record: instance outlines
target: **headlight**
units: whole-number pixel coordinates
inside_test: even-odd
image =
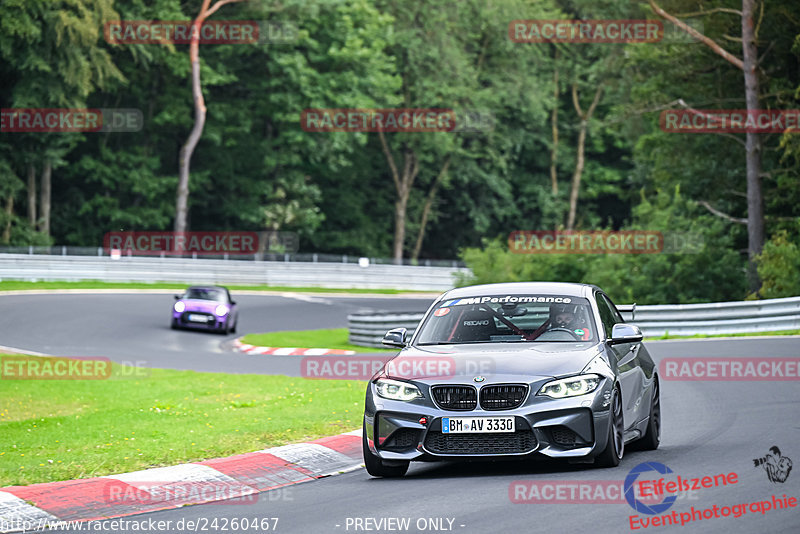
[[[185,309],[185,305],[186,304],[181,301],[177,301],[174,306],[174,310],[179,313],[182,313]]]
[[[221,317],[227,314],[229,310],[228,306],[222,305],[218,305],[215,309],[215,314],[220,317]]]
[[[375,382],[378,395],[384,398],[394,400],[409,401],[423,396],[420,391],[416,386],[409,383],[385,378],[381,378]]]
[[[544,395],[554,398],[561,398],[578,396],[590,393],[596,389],[602,379],[599,375],[591,374],[586,374],[578,376],[552,381],[545,384],[537,394]]]

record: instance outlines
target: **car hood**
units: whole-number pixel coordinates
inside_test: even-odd
[[[476,376],[485,376],[485,383],[512,381],[532,381],[540,379],[561,377],[579,373],[600,351],[597,342],[532,342],[528,343],[497,343],[406,347],[387,367],[387,374],[400,378],[429,382],[472,383]]]
[[[185,311],[196,311],[201,312],[214,313],[215,308],[219,305],[224,303],[214,301],[199,299],[182,299],[181,301],[186,305]]]

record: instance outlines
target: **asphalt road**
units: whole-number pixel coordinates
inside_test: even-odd
[[[800,463],[800,384],[796,381],[765,381],[715,382],[663,380],[662,385],[663,437],[659,451],[628,452],[618,468],[603,469],[557,462],[523,462],[414,464],[404,479],[373,479],[361,470],[261,494],[259,501],[249,505],[208,504],[128,517],[132,520],[172,520],[170,532],[186,532],[176,527],[181,519],[206,521],[206,532],[222,532],[224,520],[247,519],[249,525],[265,518],[278,518],[276,532],[299,533],[380,532],[589,532],[594,533],[645,532],[800,533],[800,507],[759,512],[749,508],[744,515],[699,520],[683,525],[631,529],[630,517],[637,515],[627,503],[602,504],[553,502],[512,503],[516,481],[623,481],[630,470],[646,461],[661,462],[686,479],[736,472],[738,482],[724,487],[702,489],[683,495],[666,513],[729,507],[785,496],[800,499],[800,467],[795,467],[784,483],[771,482],[763,468],[754,466],[753,458],[763,457],[771,446],[779,446],[783,456]],[[156,367],[247,372],[275,372],[290,365],[293,357],[251,356],[224,351],[222,336],[168,330],[168,311],[172,298],[167,295],[39,295],[35,296],[0,296],[0,344],[58,355],[105,355],[117,361],[142,360]],[[345,298],[298,298],[242,296],[241,332],[346,326],[346,313],[362,309],[423,310],[428,300]],[[664,357],[740,356],[783,357],[800,355],[800,338],[701,340],[647,343],[656,361]],[[246,532],[264,532],[263,527]]]
[[[173,294],[62,294],[0,295],[0,346],[59,356],[79,356],[106,357],[118,363],[153,368],[191,369],[196,371],[300,375],[300,358],[295,356],[250,355],[232,351],[230,347],[232,340],[246,333],[347,327],[347,314],[365,310],[425,311],[433,298],[318,296],[287,293],[283,296],[234,294],[240,310],[236,334],[226,336],[205,332],[169,329],[171,308],[174,303]]]

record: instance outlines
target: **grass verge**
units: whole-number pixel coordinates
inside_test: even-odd
[[[393,351],[389,348],[376,348],[359,346],[350,344],[348,340],[348,328],[324,329],[297,331],[283,331],[267,333],[248,334],[243,337],[242,342],[259,346],[278,347],[319,348],[351,350],[360,353],[380,352],[384,353]]]
[[[254,345],[276,347],[322,348],[352,350],[358,352],[392,352],[391,348],[375,348],[352,345],[348,343],[348,329],[343,328],[297,331],[285,331],[256,334],[246,334],[241,341]],[[678,336],[668,334],[656,337],[646,337],[644,341],[675,339],[694,339],[724,337],[738,337],[788,335],[800,335],[800,329],[796,330],[753,333],[722,334],[706,335],[698,334],[691,336]]]
[[[689,336],[670,335],[668,332],[661,336],[655,337],[647,337],[646,340],[686,339],[714,338],[727,337],[742,337],[765,336],[799,335],[800,335],[800,329],[794,329],[796,330],[774,331],[764,332],[742,333],[716,334],[697,334]]]
[[[74,289],[169,289],[182,290],[193,284],[185,283],[162,282],[148,283],[105,282],[93,280],[86,280],[77,282],[63,281],[50,281],[34,282],[26,281],[6,280],[0,282],[0,291],[25,290]],[[429,291],[400,290],[390,289],[354,289],[331,288],[252,285],[226,285],[233,293],[237,290],[283,292],[373,294],[432,293]]]
[[[290,377],[133,368],[114,364],[112,376],[104,380],[25,380],[0,378],[0,487],[98,476],[249,452],[278,445],[309,440],[360,428],[363,409],[364,381],[324,381]]]

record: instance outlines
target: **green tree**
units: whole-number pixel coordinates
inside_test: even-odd
[[[756,259],[759,275],[763,283],[758,295],[763,298],[775,298],[800,296],[800,249],[797,238],[791,239],[789,232],[784,229],[777,233],[765,244],[763,252]]]
[[[723,222],[701,212],[702,208],[684,198],[678,189],[671,193],[662,190],[652,198],[642,196],[640,202],[633,210],[633,221],[624,229],[635,230],[660,231],[668,238],[677,234],[696,236],[704,245],[700,248],[691,248],[654,254],[523,254],[511,252],[505,240],[491,240],[484,249],[468,248],[463,253],[463,259],[474,275],[462,279],[461,284],[515,281],[560,281],[596,284],[605,290],[619,303],[659,304],[739,300],[744,294],[741,264],[733,260],[738,254],[731,249],[731,241]]]
[[[87,99],[94,91],[124,80],[101,41],[103,24],[116,17],[111,0],[10,0],[0,4],[0,57],[3,61],[4,79],[11,81],[7,96],[12,108],[45,108],[50,107],[85,108]],[[64,163],[64,158],[76,145],[81,136],[74,134],[24,136],[16,148],[25,155],[28,177],[35,177],[36,169],[41,168],[40,201],[37,220],[39,230],[46,235],[50,235],[52,176],[53,170]],[[28,211],[34,210],[36,205],[29,202]],[[29,179],[29,187],[36,181]]]

